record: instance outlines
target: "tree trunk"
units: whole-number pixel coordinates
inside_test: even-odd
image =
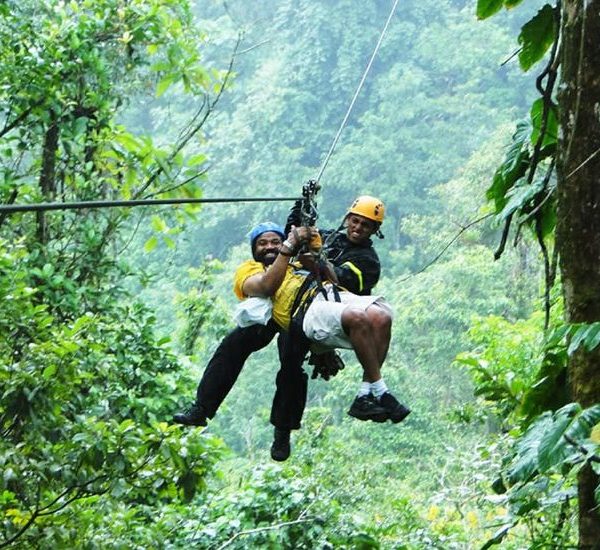
[[[56,185],[56,155],[58,150],[59,130],[58,124],[53,116],[53,120],[46,132],[42,153],[42,162],[39,183],[40,189],[45,201],[49,202],[53,198]],[[45,212],[41,211],[37,213],[37,233],[38,241],[43,244],[47,243],[48,236]]]
[[[563,0],[561,71],[561,83],[559,99],[561,134],[559,138],[558,165],[558,197],[557,246],[559,250],[567,323],[588,323],[600,321],[600,39],[600,0]],[[590,352],[580,349],[569,360],[569,377],[573,400],[585,407],[600,403],[600,348]],[[579,549],[600,549],[600,516],[594,495],[599,479],[590,467],[584,467],[579,476]]]

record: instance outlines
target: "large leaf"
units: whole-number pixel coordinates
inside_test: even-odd
[[[541,189],[541,182],[530,184],[526,182],[524,176],[511,188],[507,194],[508,200],[500,214],[501,219],[505,219],[510,215],[519,210],[522,210]]]
[[[518,40],[522,47],[519,56],[519,60],[521,68],[526,71],[543,57],[556,38],[556,34],[554,8],[546,4],[533,18],[522,27]]]
[[[538,450],[541,439],[553,422],[551,412],[546,412],[539,417],[528,429],[520,439],[517,444],[517,454],[513,463],[508,472],[508,479],[510,484],[528,481],[538,468]]]
[[[531,127],[529,121],[522,121],[517,124],[517,129],[512,137],[513,141],[502,164],[497,170],[494,176],[493,183],[486,192],[486,199],[495,201],[496,213],[501,212],[505,206],[507,201],[507,194],[517,181],[525,175],[529,162],[529,153],[527,147],[530,140]]]
[[[557,352],[553,351],[547,352],[544,356],[541,367],[536,376],[536,381],[524,394],[520,408],[520,412],[528,420],[544,411],[555,410],[563,406],[569,401],[568,390],[566,383],[567,369],[566,364],[567,356],[565,351],[562,349]]]
[[[542,147],[555,146],[557,142],[558,130],[557,107],[553,104],[549,104],[546,110],[548,110],[544,134],[542,142]],[[532,124],[531,140],[532,144],[536,144],[539,138],[542,128],[544,109],[544,102],[543,98],[538,98],[533,104],[530,112]]]
[[[545,472],[578,455],[580,451],[572,445],[570,441],[580,442],[589,437],[592,429],[600,420],[600,405],[595,406],[581,411],[581,407],[577,404],[571,403],[556,412],[554,422],[540,442],[538,459],[540,471]]]

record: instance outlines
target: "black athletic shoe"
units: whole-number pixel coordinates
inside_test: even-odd
[[[367,394],[369,395],[357,396],[351,406],[348,412],[349,415],[360,420],[366,421],[370,420],[376,422],[385,422],[388,418],[388,412],[382,405],[378,403],[372,394]]]
[[[276,461],[286,461],[290,455],[291,450],[290,441],[290,430],[276,427],[274,431],[274,439],[270,451],[272,459]]]
[[[390,420],[394,423],[398,423],[405,419],[410,414],[411,410],[403,405],[388,391],[383,394],[379,399],[379,403],[386,411]]]
[[[207,426],[207,418],[202,407],[194,403],[194,404],[183,412],[180,412],[173,415],[173,422],[184,425],[195,426]]]

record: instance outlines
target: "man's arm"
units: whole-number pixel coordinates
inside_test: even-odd
[[[378,257],[373,249],[362,249],[348,255],[342,254],[338,261],[334,262],[334,268],[340,285],[352,292],[361,295],[369,295],[378,281],[380,276],[380,265]]]
[[[244,282],[242,286],[243,293],[247,296],[251,296],[268,297],[273,296],[281,285],[286,275],[289,259],[295,252],[303,241],[307,240],[307,236],[317,232],[314,228],[299,227],[292,230],[283,244],[279,254],[274,262],[265,272],[253,275],[247,278]]]

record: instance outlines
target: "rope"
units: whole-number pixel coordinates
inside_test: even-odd
[[[337,132],[315,180],[318,184],[338,142],[342,132],[345,127],[356,101],[377,54],[392,18],[396,10],[399,0],[395,0],[383,29],[373,52],[352,99],[347,111]]]
[[[254,197],[252,198],[200,198],[148,199],[126,200],[103,200],[71,202],[38,203],[32,204],[6,204],[0,205],[0,213],[8,213],[38,211],[55,210],[63,210],[118,207],[152,206],[157,205],[183,204],[253,202],[294,201],[299,200],[299,197]]]

